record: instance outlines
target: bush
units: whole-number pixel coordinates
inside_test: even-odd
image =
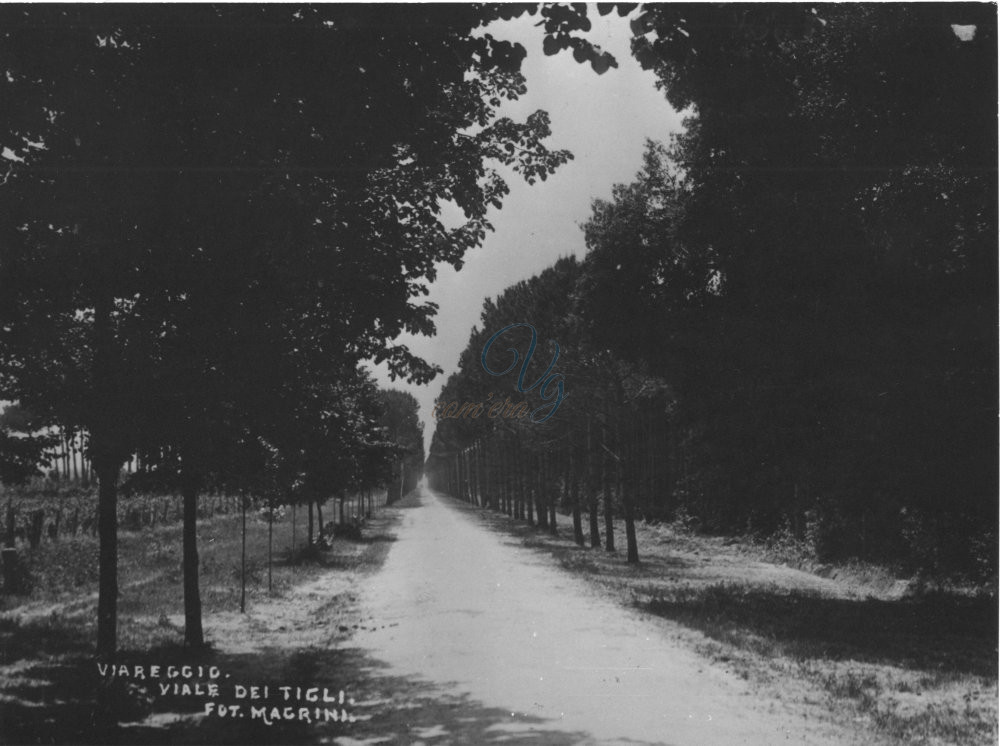
[[[672,524],[673,530],[679,534],[686,535],[693,535],[699,532],[701,525],[701,521],[695,516],[690,513],[684,505],[680,505],[674,512],[674,518]]]
[[[355,515],[350,522],[342,524],[334,525],[332,534],[334,538],[341,538],[354,541],[362,541],[362,528],[364,524],[364,520],[359,516]]]
[[[764,541],[764,545],[769,555],[777,561],[796,566],[816,560],[816,554],[813,546],[808,540],[798,539],[790,521],[787,516],[780,528],[768,535]]]
[[[296,549],[288,554],[288,563],[292,565],[308,564],[313,563],[321,563],[324,558],[323,553],[324,549],[318,544],[307,544]]]
[[[272,507],[265,505],[258,510],[257,518],[260,521],[267,524],[272,517]],[[273,509],[273,522],[278,522],[285,518],[286,514],[286,507],[283,505],[276,505]]]
[[[7,595],[29,595],[34,587],[34,579],[27,562],[13,548],[5,548],[2,553],[3,593]]]

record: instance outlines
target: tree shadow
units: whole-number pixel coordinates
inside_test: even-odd
[[[394,535],[388,534],[376,534],[372,535],[363,535],[361,539],[356,542],[362,544],[391,543],[397,541],[397,539]]]
[[[371,565],[373,560],[355,549],[366,546],[377,546],[380,553],[385,554],[397,539],[394,535],[383,533],[366,535],[359,539],[336,539],[329,548],[323,548],[316,544],[282,552],[274,558],[274,567],[295,567],[310,566],[333,570],[351,570],[363,565]]]
[[[17,664],[17,676],[4,676],[0,706],[0,743],[23,744],[297,744],[328,743],[339,737],[362,742],[369,738],[394,743],[519,743],[556,745],[591,742],[588,734],[554,728],[546,719],[482,704],[454,686],[394,674],[384,664],[358,649],[266,648],[251,654],[229,654],[207,649],[195,652],[174,643],[143,651],[122,651],[117,664],[144,668],[146,678],[101,676],[83,636],[70,629],[57,630],[3,623],[4,664]],[[99,687],[109,691],[120,722],[101,715],[96,703]],[[260,687],[257,699],[237,698],[235,685]],[[168,677],[165,667],[190,665],[193,676]],[[218,716],[220,707],[240,705],[236,715]],[[215,682],[220,689],[213,697],[205,685]],[[209,677],[209,666],[216,666],[220,673],[216,680]],[[161,667],[158,678],[149,677],[152,664]],[[353,722],[340,720],[344,712],[355,718]],[[208,702],[214,705],[212,714],[204,714]],[[323,688],[333,702],[322,702]],[[304,701],[311,694],[321,701]]]
[[[95,694],[98,681],[93,657],[92,630],[83,625],[71,626],[49,618],[26,623],[8,619],[0,619],[0,743],[73,743],[99,740],[100,730],[95,708]]]
[[[421,507],[424,503],[419,491],[414,491],[403,498],[393,502],[386,507],[390,509],[411,509]]]
[[[779,645],[786,654],[798,657],[886,663],[912,669],[970,674],[997,679],[997,600],[942,594],[888,601],[875,599],[838,599],[802,592],[783,592],[755,589],[737,584],[718,584],[700,588],[683,588],[638,604],[639,608],[699,630],[717,640],[760,649],[761,643]]]
[[[446,686],[391,674],[381,663],[358,649],[267,650],[258,655],[219,655],[214,663],[231,678],[225,680],[231,693],[234,681],[250,686],[268,687],[267,695],[253,701],[234,699],[232,695],[218,697],[217,704],[241,704],[237,717],[194,716],[155,726],[147,724],[122,725],[119,742],[146,744],[204,744],[297,744],[329,742],[339,737],[357,740],[383,739],[391,743],[458,743],[481,744],[508,742],[547,744],[577,744],[588,739],[584,733],[546,729],[544,719],[490,707]],[[157,702],[156,709],[182,706],[189,713],[204,711],[204,701],[164,698]],[[252,716],[251,705],[258,713],[305,715],[320,722],[268,720]],[[337,701],[328,704],[297,701],[297,695],[304,695],[314,686],[320,699],[326,694]],[[327,710],[355,717],[353,722],[325,719]],[[339,704],[339,692],[344,691],[344,705]]]

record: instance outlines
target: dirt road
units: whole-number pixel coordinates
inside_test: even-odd
[[[390,667],[393,676],[425,681],[454,698],[475,700],[487,707],[511,712],[511,718],[488,727],[490,741],[542,742],[555,732],[576,734],[573,743],[729,744],[852,743],[855,739],[825,723],[810,721],[779,703],[761,701],[752,694],[746,682],[669,640],[659,621],[621,607],[597,595],[580,580],[546,562],[541,556],[485,529],[466,508],[425,489],[419,507],[406,511],[383,569],[372,578],[358,600],[365,616],[379,621],[377,628],[358,631],[351,643]],[[448,738],[448,723],[428,730],[424,719],[423,735]]]

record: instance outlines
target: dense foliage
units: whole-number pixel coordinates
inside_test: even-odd
[[[17,400],[48,426],[87,434],[87,450],[100,486],[101,587],[97,649],[110,657],[116,648],[117,491],[120,466],[133,455],[185,493],[185,588],[189,645],[202,644],[197,583],[196,498],[209,480],[246,484],[278,473],[311,501],[320,482],[329,495],[371,475],[358,475],[359,454],[378,439],[376,399],[359,367],[364,360],[385,361],[393,375],[428,381],[437,370],[394,341],[401,332],[432,334],[435,305],[422,301],[441,261],[460,267],[465,252],[483,241],[489,207],[499,207],[508,190],[501,167],[531,182],[548,175],[571,155],[545,147],[549,117],[539,110],[520,122],[498,115],[499,106],[526,91],[519,69],[524,49],[472,31],[509,11],[493,6],[62,6],[6,6],[2,12],[0,148],[5,163],[0,198],[0,400]],[[439,218],[445,202],[459,207],[467,221],[456,229]],[[572,27],[545,10],[549,35]],[[24,458],[9,447],[4,462]]]
[[[878,4],[804,5],[656,4],[641,7],[632,19],[633,52],[643,66],[653,71],[671,104],[689,113],[684,132],[667,146],[649,144],[643,169],[632,184],[616,186],[611,201],[596,203],[585,231],[588,252],[574,291],[551,294],[557,313],[529,303],[512,312],[517,319],[564,331],[572,324],[585,344],[562,358],[566,366],[592,359],[583,349],[601,350],[619,365],[642,366],[663,381],[666,401],[657,419],[671,436],[648,446],[670,474],[653,488],[615,487],[592,474],[593,487],[627,513],[630,491],[655,514],[683,512],[713,531],[792,532],[825,559],[863,557],[902,563],[906,568],[987,578],[996,572],[997,476],[997,254],[996,9],[988,5]],[[567,371],[566,388],[595,405],[598,389],[584,387]],[[457,392],[479,377],[464,364],[452,386]],[[566,417],[563,424],[579,435],[586,428]],[[473,357],[483,341],[475,336],[465,355]]]

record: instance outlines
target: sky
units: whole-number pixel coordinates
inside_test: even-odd
[[[520,121],[539,108],[550,113],[552,134],[546,143],[550,149],[569,149],[575,157],[544,182],[529,185],[519,179],[508,181],[511,190],[500,211],[493,211],[490,217],[495,229],[479,248],[466,254],[463,268],[457,272],[449,265],[441,265],[427,300],[439,304],[434,338],[404,335],[397,340],[445,372],[426,385],[418,386],[399,380],[392,382],[384,365],[373,368],[379,385],[407,391],[418,400],[424,428],[425,452],[429,449],[434,424],[429,415],[445,381],[456,368],[473,326],[478,325],[483,302],[519,281],[530,278],[566,255],[585,256],[582,225],[588,218],[594,198],[609,199],[614,184],[631,182],[640,168],[646,139],[667,141],[672,133],[681,131],[682,114],[674,111],[656,88],[654,74],[642,70],[629,53],[629,22],[613,13],[601,18],[593,8],[590,13],[594,28],[585,36],[615,56],[619,66],[599,76],[586,64],[578,64],[569,52],[546,57],[542,50],[542,29],[533,27],[539,18],[530,16],[491,25],[487,31],[497,38],[520,42],[528,52],[522,68],[529,92],[518,101],[507,103],[500,112]]]

